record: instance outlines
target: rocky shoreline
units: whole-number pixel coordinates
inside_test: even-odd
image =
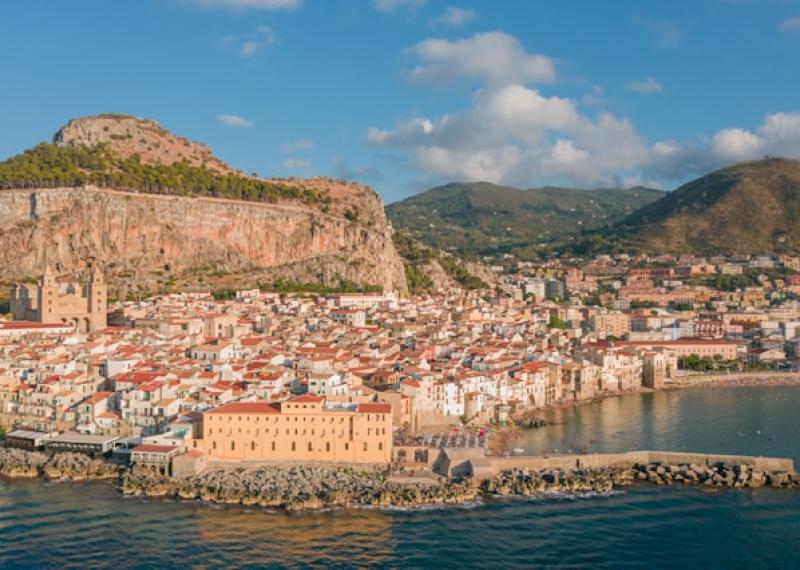
[[[325,508],[359,506],[398,506],[405,507],[441,504],[455,504],[475,500],[479,491],[468,482],[432,480],[428,482],[404,483],[385,478],[380,470],[339,466],[297,466],[267,466],[234,470],[211,468],[196,476],[180,479],[171,479],[146,473],[124,473],[119,488],[124,495],[158,496],[176,496],[184,500],[199,500],[216,503],[281,508],[287,511],[314,510]]]
[[[86,455],[78,453],[61,453],[50,455],[39,452],[32,452],[16,449],[0,448],[0,476],[9,479],[32,479],[40,477],[50,480],[59,480],[80,481],[117,479],[120,474],[120,465],[99,459],[93,459]]]
[[[559,494],[607,493],[636,484],[675,485],[695,485],[709,488],[754,489],[764,487],[779,489],[800,489],[800,473],[762,470],[747,464],[716,463],[711,465],[654,462],[626,467],[609,467],[565,469],[543,469],[509,468],[490,478],[457,480],[431,477],[405,480],[386,476],[381,468],[327,465],[274,465],[243,468],[209,468],[197,475],[180,478],[170,478],[144,470],[130,470],[117,464],[75,453],[61,453],[49,456],[43,453],[0,448],[0,477],[11,479],[43,478],[49,480],[88,481],[93,480],[117,480],[117,488],[125,496],[155,497],[172,496],[183,500],[276,508],[290,512],[342,507],[410,507],[464,504],[484,496],[509,496],[532,497]]]

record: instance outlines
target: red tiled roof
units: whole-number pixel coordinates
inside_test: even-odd
[[[95,404],[104,400],[113,395],[113,393],[109,391],[102,391],[95,393],[87,399],[84,403],[89,404]]]
[[[295,397],[289,400],[289,402],[294,403],[317,403],[322,401],[322,398],[313,394],[306,394]]]
[[[280,408],[273,404],[265,402],[233,402],[223,405],[205,413],[210,414],[267,414],[280,413]]]
[[[358,413],[370,413],[387,414],[391,413],[391,404],[385,403],[363,403],[358,405]]]

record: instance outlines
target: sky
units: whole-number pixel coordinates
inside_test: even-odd
[[[546,185],[593,187],[648,185],[668,189],[729,163],[771,155],[800,157],[800,0],[616,0],[612,2],[519,0],[54,0],[2,0],[0,8],[0,160],[48,139],[71,118],[109,112],[152,118],[174,133],[207,143],[218,156],[236,168],[264,176],[328,176],[358,180],[377,189],[388,204],[444,182],[484,180],[523,188]]]

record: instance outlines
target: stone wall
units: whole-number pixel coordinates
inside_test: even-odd
[[[610,467],[630,468],[637,464],[656,462],[673,463],[692,463],[707,465],[722,462],[729,464],[747,464],[762,470],[794,472],[793,460],[786,458],[760,457],[733,455],[656,451],[633,451],[629,452],[601,454],[571,455],[560,455],[548,457],[528,456],[486,457],[494,475],[508,469],[523,468],[534,470],[587,468],[596,469]]]

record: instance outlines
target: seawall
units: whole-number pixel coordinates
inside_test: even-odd
[[[762,457],[735,455],[658,451],[633,451],[621,453],[570,455],[563,455],[547,457],[529,457],[523,456],[501,457],[487,457],[488,462],[495,473],[511,468],[525,468],[539,470],[543,469],[604,468],[611,467],[630,468],[637,464],[658,462],[678,464],[683,463],[694,463],[702,465],[711,465],[715,463],[740,464],[751,465],[755,468],[768,471],[785,471],[794,472],[793,460],[788,458]]]
[[[434,469],[442,475],[457,476],[467,470],[480,477],[493,477],[506,470],[515,469],[527,469],[536,471],[557,469],[568,470],[577,468],[584,469],[598,469],[611,468],[630,469],[637,465],[660,462],[670,464],[694,464],[708,466],[723,462],[728,465],[743,464],[762,471],[778,471],[795,472],[793,459],[788,458],[698,453],[642,450],[617,453],[591,454],[574,454],[547,456],[520,456],[496,457],[473,453],[463,453],[464,449],[445,458],[440,458],[435,462]]]

